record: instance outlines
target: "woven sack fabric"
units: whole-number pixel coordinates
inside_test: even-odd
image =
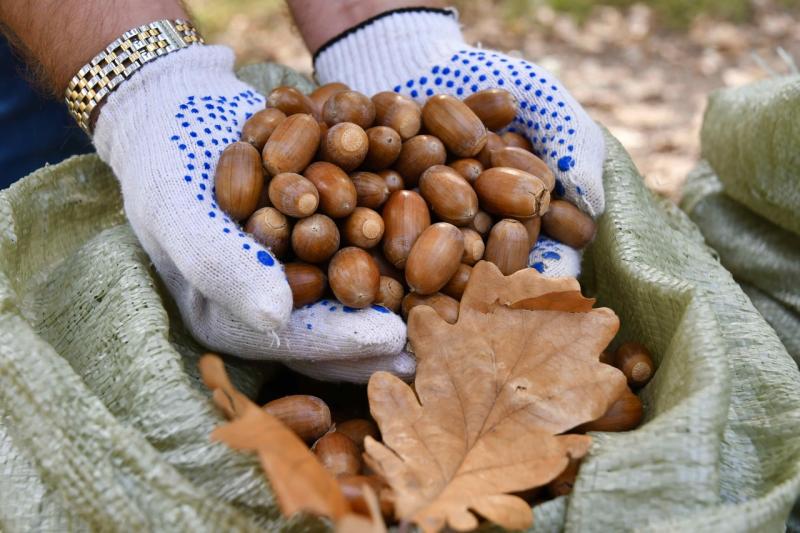
[[[749,209],[781,227],[800,236],[800,217],[797,210],[800,205],[800,75],[771,78],[742,87],[719,90],[712,94],[704,117],[701,135],[702,153],[721,180],[728,195]]]
[[[124,218],[116,180],[95,156],[81,156],[36,172],[0,195],[0,528],[4,531],[307,531],[327,529],[326,522],[305,517],[282,520],[254,458],[208,442],[208,434],[222,419],[198,381],[195,364],[202,349],[189,338]],[[654,379],[641,393],[647,411],[645,424],[633,433],[597,434],[590,456],[584,462],[573,494],[536,506],[534,531],[628,531],[640,530],[749,531],[782,530],[800,487],[800,374],[777,337],[706,245],[686,214],[650,195],[623,148],[609,135],[605,182],[608,211],[600,222],[597,240],[586,253],[583,280],[587,292],[619,313],[623,326],[618,340],[638,339],[650,345],[659,367]],[[227,365],[237,386],[249,394],[269,383],[269,368],[230,358]],[[247,79],[265,93],[271,86],[254,82],[254,71],[271,84],[306,83],[281,68],[253,66]]]

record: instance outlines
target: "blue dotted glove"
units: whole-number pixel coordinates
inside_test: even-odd
[[[414,360],[403,352],[407,330],[400,317],[379,306],[356,311],[335,301],[323,301],[293,311],[291,293],[281,264],[221,211],[215,202],[213,180],[218,157],[226,145],[239,139],[242,124],[252,113],[264,107],[264,98],[233,76],[233,53],[223,47],[193,46],[150,63],[110,95],[99,116],[94,140],[100,157],[112,167],[121,184],[126,213],[135,232],[180,309],[183,318],[196,339],[213,350],[249,358],[280,360],[318,378],[365,381],[371,372],[382,369],[407,377],[414,372]]]
[[[391,89],[422,102],[431,95],[444,93],[463,98],[486,88],[504,88],[518,100],[518,115],[507,129],[525,135],[531,142],[535,151],[548,165],[556,176],[555,194],[565,198],[594,218],[603,212],[602,170],[605,148],[602,132],[564,87],[550,73],[533,63],[496,52],[470,47],[465,44],[453,11],[421,8],[391,12],[345,34],[320,50],[314,60],[319,82],[341,81],[368,95]],[[579,273],[580,255],[576,250],[543,236],[531,252],[530,265],[550,276],[575,276]]]

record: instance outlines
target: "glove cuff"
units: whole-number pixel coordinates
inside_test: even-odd
[[[334,38],[319,49],[314,58],[316,77],[321,84],[337,81],[344,82],[353,89],[369,95],[382,91],[391,90],[399,83],[411,78],[431,63],[451,55],[465,46],[455,9],[408,8],[386,12],[365,21]]]

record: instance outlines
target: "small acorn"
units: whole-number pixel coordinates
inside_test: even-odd
[[[377,264],[368,253],[358,247],[346,247],[338,251],[330,261],[328,269],[328,277],[330,286],[337,299],[344,305],[355,308],[363,308],[373,303],[377,295],[380,283],[380,275]]]
[[[360,418],[356,418],[341,422],[336,424],[335,431],[349,437],[357,446],[362,453],[364,449],[364,440],[367,435],[375,439],[379,439],[380,434],[377,425],[370,420]]]
[[[281,111],[287,116],[298,114],[309,114],[318,119],[317,108],[309,97],[293,87],[287,86],[280,86],[271,91],[267,98],[267,108],[276,108]]]
[[[327,287],[327,280],[325,275],[321,269],[314,265],[296,262],[284,264],[285,273],[293,296],[293,304],[295,308],[299,308],[305,305],[318,301],[323,295]]]
[[[461,264],[461,259],[464,249],[463,235],[457,227],[449,223],[441,222],[430,226],[423,231],[412,247],[405,265],[406,280],[410,288],[415,292],[422,295],[432,294],[440,290],[456,272]]]
[[[405,187],[402,176],[396,171],[391,169],[385,169],[377,172],[377,174],[384,178],[384,180],[389,190],[390,194],[398,190],[403,190]]]
[[[390,127],[398,133],[403,141],[405,141],[418,134],[421,126],[421,109],[419,105],[407,96],[388,91],[375,94],[372,98],[376,110],[375,125]]]
[[[292,230],[291,239],[292,248],[299,259],[311,263],[320,263],[326,261],[338,250],[340,242],[340,235],[335,223],[327,216],[317,213],[298,221]]]
[[[269,199],[273,206],[282,213],[289,216],[300,218],[308,216],[315,212],[319,204],[319,195],[317,189],[311,181],[299,174],[287,172],[274,176],[269,184]]]
[[[457,321],[459,310],[459,302],[451,297],[441,293],[436,293],[428,295],[421,295],[414,292],[409,292],[403,299],[401,306],[402,314],[403,318],[407,321],[410,312],[413,308],[421,305],[425,305],[433,308],[441,318],[448,323],[453,324]]]
[[[378,209],[385,203],[389,196],[389,190],[384,179],[380,175],[373,173],[364,171],[353,173],[350,177],[356,189],[357,197],[357,205],[361,207],[366,207],[372,209]]]
[[[518,133],[509,131],[504,133],[500,136],[505,146],[512,147],[516,147],[521,148],[528,151],[533,151],[533,147],[530,141],[524,136]]]
[[[511,123],[515,117],[517,112],[517,105],[513,95],[507,91],[500,89],[486,89],[481,91],[476,92],[464,99],[464,103],[474,112],[489,130],[498,130],[503,128]]]
[[[366,249],[371,248],[379,243],[384,233],[384,222],[380,214],[370,208],[358,207],[345,220],[342,226],[342,232],[345,242],[351,245]]]
[[[464,252],[462,256],[461,262],[468,265],[472,266],[483,257],[485,250],[485,244],[480,234],[476,231],[470,228],[464,227],[459,228],[462,233],[464,240]]]
[[[288,219],[283,214],[273,207],[264,207],[253,213],[248,219],[245,227],[245,231],[253,235],[255,240],[269,249],[274,256],[279,259],[285,258],[289,249],[290,235],[290,227]]]
[[[472,271],[472,267],[461,262],[456,272],[444,286],[441,290],[441,292],[460,301]]]
[[[326,469],[335,475],[349,474],[353,475],[359,473],[362,464],[359,450],[357,446],[349,437],[342,433],[334,431],[326,434],[316,441],[313,447],[313,451],[319,460]]]
[[[620,398],[615,401],[601,418],[595,420],[584,424],[575,429],[577,431],[585,432],[592,431],[628,431],[638,427],[643,417],[643,409],[641,400],[629,389],[626,387],[625,391]]]
[[[350,122],[356,124],[364,129],[371,127],[375,119],[375,107],[372,101],[364,95],[356,91],[348,90],[346,91],[338,92],[330,96],[323,106],[322,111],[322,119],[330,126],[344,122]]]
[[[483,237],[487,236],[493,225],[493,218],[487,213],[485,211],[479,210],[473,219],[467,227],[475,231]]]
[[[376,304],[381,305],[396,313],[399,311],[401,303],[405,293],[402,283],[396,279],[391,277],[382,275],[380,278],[380,284],[378,294],[375,301]]]
[[[318,397],[307,395],[291,395],[276,399],[264,405],[263,409],[283,422],[305,442],[312,442],[328,432],[331,426],[331,415],[330,410],[326,403]]]
[[[308,166],[303,174],[316,188],[319,198],[319,211],[333,218],[347,217],[356,208],[357,202],[356,188],[349,176],[339,167],[331,163],[323,161],[318,161]]]
[[[348,172],[353,170],[362,164],[367,154],[369,147],[369,140],[366,132],[358,125],[348,122],[340,122],[330,127],[322,139],[320,146],[321,159],[333,163]]]
[[[548,210],[542,217],[542,228],[545,233],[568,246],[578,249],[585,247],[594,237],[596,230],[596,226],[592,218],[582,212],[571,203],[563,200],[553,200]]]
[[[493,151],[501,149],[506,146],[504,142],[500,136],[493,132],[489,131],[487,135],[487,139],[486,143],[479,153],[475,158],[480,162],[484,169],[488,169],[492,166],[491,159],[491,155]]]
[[[321,86],[314,90],[309,96],[316,108],[320,117],[322,113],[322,108],[329,98],[335,94],[351,90],[346,84],[339,82],[333,82]]]
[[[542,160],[532,153],[521,148],[515,147],[506,147],[492,152],[491,156],[492,166],[497,167],[509,167],[519,169],[535,176],[544,182],[548,189],[552,191],[555,185],[555,177],[553,173]]]
[[[478,176],[483,172],[484,168],[482,164],[477,159],[471,158],[462,158],[451,162],[449,166],[455,170],[472,185],[476,181]]]
[[[240,140],[252,144],[260,153],[264,145],[275,129],[282,121],[286,119],[286,115],[277,108],[267,108],[257,112],[243,124]]]
[[[527,218],[539,215],[547,211],[550,199],[549,191],[541,180],[532,174],[516,169],[505,167],[496,167],[485,170],[475,182],[475,188],[482,208],[490,212],[507,217]]]
[[[364,162],[364,166],[373,170],[380,170],[385,169],[393,164],[398,157],[402,147],[402,141],[399,134],[394,130],[385,126],[375,126],[365,131],[368,138],[368,151]]]
[[[652,376],[654,369],[654,364],[649,351],[645,346],[637,342],[626,342],[619,347],[614,358],[615,364],[625,375],[628,381],[629,386],[636,387],[645,386]]]
[[[217,165],[215,177],[216,199],[221,209],[236,220],[243,220],[250,216],[257,208],[264,181],[263,174],[257,150],[250,143],[238,141],[227,146],[221,155]]]
[[[309,114],[295,114],[288,117],[278,124],[266,142],[262,151],[262,161],[269,174],[273,176],[286,172],[300,173],[308,166],[317,151],[320,141],[320,130],[319,123]]]
[[[428,131],[440,139],[450,152],[459,157],[471,157],[478,154],[487,142],[487,131],[480,119],[465,103],[449,95],[440,94],[430,97],[423,107],[422,112],[423,123]]]
[[[446,160],[446,152],[445,147],[441,140],[431,135],[416,135],[403,143],[400,154],[394,164],[394,168],[403,178],[406,187],[415,187],[421,174],[428,168],[432,166],[444,164]]]
[[[484,254],[484,259],[495,264],[504,275],[509,275],[526,267],[530,250],[529,237],[526,229],[519,221],[511,219],[503,219],[494,225],[489,235]]]
[[[453,169],[444,165],[434,165],[426,170],[421,176],[419,182],[420,193],[429,204],[436,215],[442,220],[457,226],[464,226],[470,223],[478,211],[478,198],[475,191],[461,175]]]

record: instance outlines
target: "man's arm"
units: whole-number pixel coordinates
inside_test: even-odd
[[[392,10],[409,7],[443,7],[445,2],[438,0],[346,0],[333,2],[326,0],[286,0],[289,8],[309,51],[313,55],[324,44],[341,33],[378,14]]]
[[[29,65],[38,73],[40,83],[55,96],[62,97],[69,81],[79,69],[115,39],[131,28],[162,19],[188,18],[179,0],[38,0],[34,2],[0,1],[0,23],[10,42],[20,49]]]

